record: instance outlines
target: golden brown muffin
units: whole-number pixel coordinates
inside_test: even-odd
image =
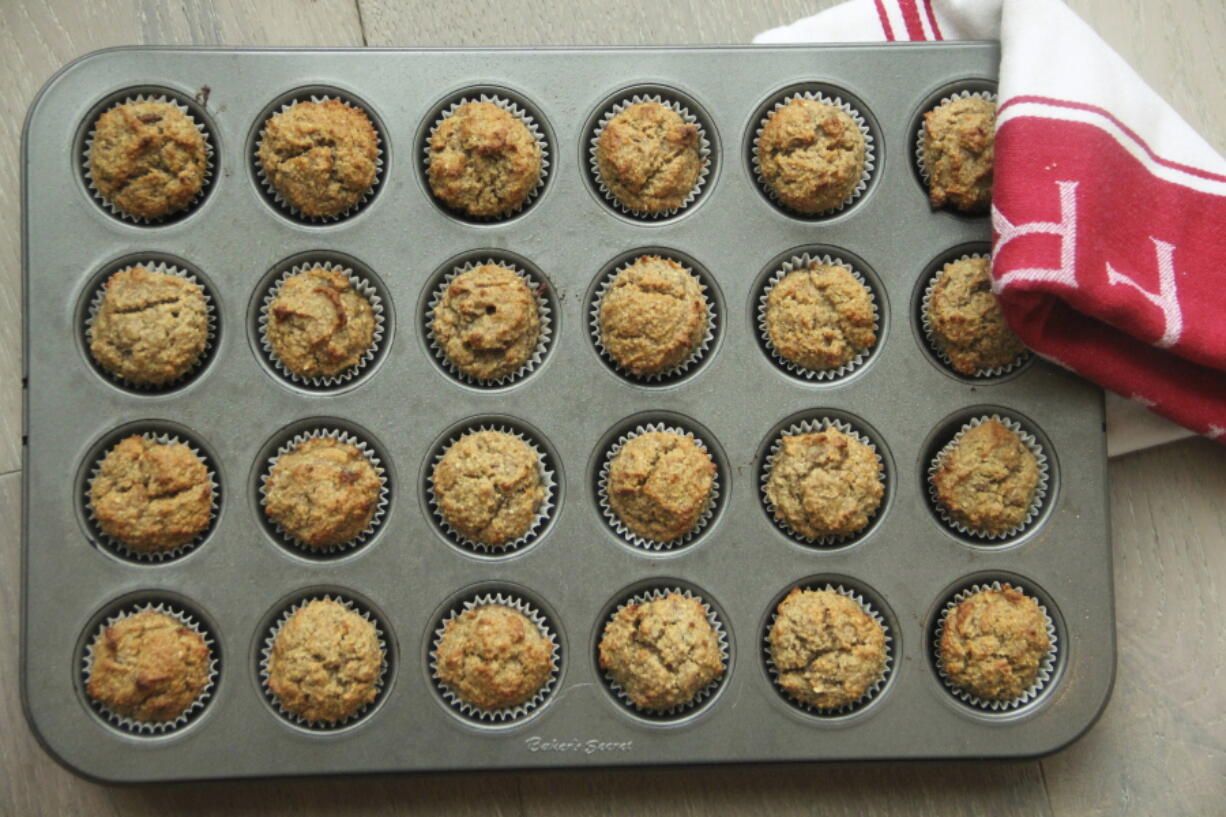
[[[317,266],[286,278],[268,307],[267,337],[273,353],[286,368],[304,378],[336,375],[359,364],[374,342],[376,323],[373,307],[368,299],[354,288],[349,279],[342,271]]]
[[[212,654],[202,635],[172,616],[149,609],[125,616],[106,628],[92,643],[92,659],[88,669],[87,694],[94,700],[115,712],[139,722],[158,723],[176,720],[204,693],[210,679]]]
[[[804,214],[822,213],[842,205],[856,190],[864,171],[866,148],[864,136],[854,119],[838,107],[798,96],[769,115],[758,140],[758,168],[765,182],[784,205]]]
[[[948,204],[961,211],[975,213],[986,212],[990,205],[993,182],[995,103],[989,100],[973,96],[956,98],[925,113],[922,151],[929,180],[930,205],[935,209]]]
[[[804,590],[795,587],[777,607],[777,615],[769,634],[770,654],[777,671],[777,682],[786,693],[799,702],[822,710],[834,710],[858,702],[882,676],[886,662],[886,639],[883,627],[852,599],[832,590]]]
[[[645,213],[658,213],[682,207],[699,180],[703,164],[699,151],[700,134],[697,126],[687,122],[672,108],[654,101],[648,101],[631,105],[611,119],[597,138],[596,157],[601,182],[626,208]]]
[[[873,449],[852,436],[829,426],[822,431],[785,436],[771,467],[765,492],[774,508],[775,518],[803,536],[814,539],[825,536],[849,535],[864,530],[883,498],[882,467]]]
[[[479,709],[494,710],[517,706],[531,700],[546,683],[554,670],[552,639],[542,633],[529,618],[517,610],[501,604],[485,604],[467,610],[447,622],[444,633],[436,649],[438,678],[463,701]]]
[[[509,215],[526,203],[542,176],[542,152],[538,141],[523,120],[491,102],[469,102],[461,105],[440,123],[430,138],[427,175],[432,192],[448,206],[476,217],[493,217]]]
[[[938,467],[931,477],[938,502],[954,520],[977,532],[1002,535],[1022,524],[1028,516],[1039,480],[1039,470],[1036,457],[1016,433],[995,419],[989,419],[966,432],[956,444],[942,455]]]
[[[934,340],[956,371],[971,376],[981,370],[1006,366],[1017,361],[1027,349],[1006,324],[998,301],[991,291],[990,259],[977,257],[957,260],[945,265],[933,287],[929,303],[928,317]]]
[[[334,97],[320,102],[302,101],[270,117],[264,124],[258,147],[258,160],[268,182],[283,200],[306,216],[319,218],[337,216],[360,203],[372,189],[377,179],[378,137],[370,118],[361,110]]]
[[[128,216],[153,220],[159,219],[188,207],[202,191],[207,177],[208,146],[204,135],[188,115],[173,104],[156,101],[127,102],[103,113],[95,124],[89,155],[90,174],[93,184],[106,201]]]
[[[617,365],[638,376],[657,374],[676,368],[691,358],[701,345],[708,328],[708,309],[701,285],[697,277],[673,259],[648,255],[637,258],[632,265],[618,273],[606,290],[599,307],[599,321],[602,344]]]
[[[844,267],[823,265],[812,261],[808,268],[794,270],[777,282],[768,294],[765,318],[768,336],[776,352],[785,359],[807,369],[822,371],[843,366],[871,348],[877,341],[874,326],[876,313],[869,290]]]
[[[694,529],[709,504],[716,468],[708,452],[699,446],[692,437],[669,431],[643,433],[627,441],[611,462],[607,483],[608,501],[615,514],[633,533],[650,540],[666,542],[680,538]]]
[[[308,721],[333,723],[346,720],[377,698],[384,656],[376,628],[370,620],[340,602],[332,600],[313,600],[291,614],[277,632],[267,662],[268,687],[285,710]]]
[[[264,481],[263,507],[268,517],[296,541],[311,548],[323,549],[345,544],[361,534],[372,522],[383,488],[383,483],[371,462],[357,446],[325,436],[307,438],[279,458]]]
[[[606,623],[599,646],[599,664],[625,692],[630,701],[641,709],[660,712],[688,703],[724,673],[725,669],[717,636],[700,601],[672,592],[662,599],[627,604]]]
[[[184,443],[156,443],[137,434],[118,442],[104,457],[90,486],[90,508],[102,531],[132,550],[145,553],[155,553],[169,550],[188,543],[207,529],[212,517],[213,491],[207,468],[201,459]]]
[[[1010,701],[1018,698],[1034,685],[1040,668],[1051,647],[1044,614],[1036,600],[1005,583],[1000,590],[988,589],[975,593],[958,604],[946,617],[940,644],[940,652],[945,675],[953,685],[981,699],[992,701]]]
[[[466,434],[453,444],[434,468],[432,475],[433,490],[440,513],[448,524],[465,537],[475,542],[490,546],[506,545],[527,534],[531,529],[545,495],[539,456],[529,444],[513,434],[497,431],[474,431]]]
[[[208,308],[203,287],[177,275],[152,271],[138,265],[117,271],[107,279],[102,300],[89,331],[89,347],[92,356],[101,367],[115,376],[136,384],[159,385],[170,383],[187,374],[199,362],[208,342]]]
[[[461,273],[450,282],[434,310],[431,331],[436,342],[451,364],[461,371],[479,381],[497,380],[519,372],[532,358],[540,340],[541,320],[538,302],[524,278],[513,270],[497,264],[486,264]]]

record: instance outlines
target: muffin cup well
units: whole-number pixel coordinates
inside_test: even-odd
[[[1013,588],[1035,600],[1043,615],[1050,646],[1039,667],[1034,683],[1018,697],[1007,701],[982,699],[957,686],[946,674],[940,648],[947,618],[959,604],[977,593],[987,590],[1002,591],[1002,581],[994,581],[989,584],[973,584],[960,591],[946,602],[939,615],[932,634],[932,645],[936,671],[944,687],[959,700],[971,706],[984,711],[1000,713],[1016,710],[1036,698],[1048,684],[1053,676],[1059,649],[1056,628],[1046,607],[1035,597],[1025,593],[1024,588],[1009,582]]]
[[[429,662],[431,676],[444,699],[452,709],[474,722],[486,724],[509,724],[526,718],[539,708],[555,690],[560,673],[560,650],[558,636],[543,612],[526,600],[516,595],[500,592],[490,592],[468,599],[451,609],[434,630]],[[552,669],[549,676],[532,698],[515,706],[491,710],[478,707],[465,701],[438,676],[438,652],[448,624],[466,611],[489,605],[499,605],[511,608],[523,614],[536,626],[540,634],[552,643],[551,659]]]
[[[885,662],[879,677],[858,700],[840,707],[825,709],[800,701],[790,695],[779,683],[779,671],[773,659],[770,635],[778,617],[777,606],[783,599],[776,603],[776,608],[771,614],[763,635],[763,654],[768,673],[777,691],[788,703],[809,714],[821,717],[835,717],[850,714],[864,708],[882,691],[894,668],[894,640],[889,624],[878,610],[856,589],[827,582],[823,584],[804,584],[798,585],[801,590],[823,590],[835,592],[855,602],[863,612],[880,625],[885,635]]]
[[[207,681],[204,688],[194,701],[173,720],[157,722],[141,721],[120,713],[93,698],[86,692],[85,696],[91,708],[110,724],[130,733],[143,736],[160,735],[172,732],[186,725],[202,711],[211,698],[219,674],[216,642],[207,628],[195,619],[186,611],[163,601],[148,601],[125,605],[102,621],[86,646],[82,656],[81,675],[83,688],[87,690],[91,679],[95,646],[109,627],[130,616],[147,611],[157,612],[173,617],[186,627],[202,637],[210,652],[210,662]]]
[[[839,257],[826,254],[815,255],[805,252],[784,261],[779,269],[770,276],[758,300],[757,323],[761,340],[773,360],[781,367],[793,375],[817,382],[831,382],[846,376],[860,367],[875,350],[880,343],[881,319],[877,296],[873,287],[861,272]],[[811,263],[828,266],[837,266],[845,269],[866,289],[873,311],[873,332],[878,338],[877,342],[859,352],[848,362],[832,369],[817,370],[804,367],[784,357],[775,347],[770,337],[767,322],[767,312],[770,294],[775,286],[787,275],[796,270],[808,269]]]
[[[356,435],[343,429],[324,427],[298,433],[277,448],[275,455],[269,458],[260,478],[259,487],[259,502],[265,519],[277,535],[280,542],[306,555],[336,555],[354,550],[366,544],[376,533],[385,516],[390,500],[387,472],[373,447]],[[314,438],[329,438],[341,443],[353,446],[360,451],[373,468],[381,483],[378,501],[370,521],[364,530],[349,541],[336,545],[315,547],[301,541],[268,516],[264,509],[267,499],[267,483],[274,468],[282,456],[291,453],[306,441]]]
[[[483,388],[495,388],[510,385],[524,379],[540,365],[549,349],[552,338],[552,308],[544,294],[545,284],[512,260],[505,258],[490,257],[485,259],[473,259],[455,267],[442,278],[431,294],[424,316],[424,328],[429,348],[446,371],[457,380],[468,385]],[[449,286],[459,275],[484,265],[498,266],[516,273],[525,283],[533,294],[537,307],[539,323],[538,340],[534,352],[519,369],[501,377],[487,380],[480,380],[463,371],[453,363],[438,342],[433,329],[434,316]]]
[[[337,593],[325,593],[321,595],[311,595],[299,599],[282,611],[264,637],[258,664],[261,691],[278,715],[293,724],[310,730],[325,732],[344,728],[365,717],[378,705],[384,693],[385,683],[389,668],[388,651],[384,629],[379,619],[362,605]],[[364,705],[345,718],[335,721],[311,720],[285,709],[269,684],[270,678],[269,665],[276,640],[281,629],[294,613],[314,601],[334,601],[360,615],[374,626],[382,658],[379,675],[375,682],[376,694],[374,700]]]
[[[962,535],[991,542],[1007,540],[1018,536],[1029,528],[1042,510],[1049,483],[1049,467],[1046,453],[1036,437],[1028,431],[1016,420],[996,414],[979,416],[964,423],[954,437],[940,449],[930,462],[927,471],[928,493],[931,504],[945,524]],[[1015,433],[1035,457],[1038,470],[1038,479],[1027,515],[1021,523],[1001,533],[994,533],[969,527],[955,520],[937,498],[937,491],[933,479],[944,458],[960,441],[967,432],[989,420],[996,420]]]
[[[950,94],[941,98],[939,102],[929,108],[920,115],[919,126],[916,131],[914,143],[914,157],[916,167],[926,188],[930,181],[930,173],[924,155],[924,142],[926,134],[926,127],[924,114],[950,102],[956,99],[976,97],[991,102],[995,106],[999,100],[996,93],[990,91],[965,89]]]
[[[95,368],[113,383],[127,389],[148,394],[170,391],[183,385],[199,374],[210,359],[215,349],[219,321],[215,302],[211,291],[196,275],[169,262],[151,259],[146,262],[129,263],[112,270],[102,277],[90,298],[84,324],[84,339],[86,352]],[[183,279],[199,287],[202,292],[206,310],[206,338],[204,347],[191,367],[176,379],[157,384],[133,382],[108,370],[93,357],[90,347],[94,325],[106,294],[106,284],[113,275],[130,270],[139,266],[153,272],[170,275]]]
[[[164,93],[150,94],[138,93],[124,97],[98,113],[90,125],[84,141],[83,170],[85,184],[93,198],[110,214],[120,219],[137,225],[156,226],[182,218],[199,206],[212,185],[214,173],[214,140],[205,123],[193,115],[189,106],[176,96]],[[96,134],[97,120],[104,114],[123,105],[143,102],[156,102],[172,105],[188,117],[204,139],[205,149],[205,166],[200,190],[186,206],[175,211],[156,218],[148,218],[127,213],[104,196],[97,187],[92,172],[91,152]]]
[[[719,466],[716,464],[716,471],[705,508],[692,528],[681,536],[671,540],[663,541],[650,539],[635,533],[623,522],[612,507],[608,491],[608,482],[613,461],[629,441],[643,434],[651,432],[667,432],[690,438],[702,450],[710,456],[713,463],[717,461],[705,442],[688,429],[663,423],[647,423],[621,435],[606,452],[599,472],[597,486],[597,499],[603,517],[613,531],[634,547],[650,551],[670,551],[683,547],[697,538],[714,517],[721,491]]]
[[[625,215],[648,221],[670,218],[689,207],[703,191],[711,171],[711,145],[704,122],[689,109],[681,100],[667,97],[658,93],[632,95],[612,104],[600,117],[589,141],[588,161],[590,173],[600,192],[609,205]],[[701,167],[698,178],[681,206],[655,212],[643,211],[627,206],[608,188],[599,169],[597,150],[600,138],[608,124],[617,116],[633,105],[653,101],[676,112],[686,123],[697,127],[699,137],[698,150]]]
[[[264,296],[258,317],[260,347],[268,360],[279,374],[294,383],[317,389],[330,389],[342,386],[360,374],[375,358],[380,350],[384,335],[385,323],[385,312],[381,296],[369,281],[349,267],[329,261],[299,263],[278,276]],[[289,278],[315,268],[338,271],[346,277],[353,288],[370,303],[375,324],[371,344],[362,354],[357,363],[334,375],[316,376],[304,376],[293,371],[281,361],[272,346],[268,333],[270,307],[284,284]]]

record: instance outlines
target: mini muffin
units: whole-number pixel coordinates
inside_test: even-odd
[[[208,686],[211,674],[212,654],[202,635],[173,616],[149,608],[124,617],[107,627],[93,641],[86,689],[89,697],[114,712],[142,723],[163,723],[178,719],[200,698]]]
[[[282,284],[268,307],[267,337],[275,357],[293,373],[309,378],[336,375],[358,365],[373,344],[376,321],[371,302],[354,288],[348,276],[340,270],[317,266],[289,277]]]
[[[682,208],[699,180],[703,164],[699,151],[700,134],[697,126],[687,122],[672,108],[655,101],[634,103],[611,119],[597,137],[596,156],[601,183],[624,205],[631,210],[651,214]]]
[[[279,457],[264,480],[263,508],[268,517],[298,543],[314,549],[327,549],[348,543],[364,532],[372,522],[383,490],[383,482],[367,456],[357,447],[328,436],[309,437]]]
[[[105,455],[90,485],[89,494],[90,511],[102,531],[133,551],[152,554],[167,551],[189,543],[208,528],[212,517],[213,489],[208,470],[203,461],[185,443],[157,443],[138,434],[122,440]]]
[[[994,101],[976,96],[955,98],[925,113],[922,143],[923,162],[928,175],[930,205],[935,209],[949,205],[960,211],[971,213],[987,212],[990,205],[993,182],[995,107]]]
[[[270,117],[264,124],[257,151],[258,160],[268,182],[280,197],[291,206],[308,217],[323,218],[339,216],[360,203],[373,189],[378,173],[379,139],[373,124],[365,112],[338,99],[329,98],[320,102],[302,101]]]
[[[654,431],[641,434],[627,441],[611,462],[607,482],[608,501],[614,513],[634,534],[650,540],[666,542],[680,538],[694,529],[709,504],[717,469],[710,456],[692,437],[672,431]]]
[[[795,587],[779,605],[769,634],[770,654],[777,671],[777,683],[787,694],[800,703],[823,710],[836,710],[855,703],[864,697],[882,676],[886,663],[886,640],[884,628],[854,600],[832,590],[804,590]]]
[[[991,291],[990,259],[981,257],[969,257],[945,265],[932,288],[927,315],[933,339],[955,370],[964,375],[973,375],[980,371],[1009,365],[1017,361],[1027,350],[1021,341],[1007,326],[999,303]]]
[[[699,693],[724,674],[725,668],[717,634],[709,622],[703,605],[697,600],[671,592],[665,598],[628,604],[616,613],[606,624],[599,646],[599,664],[624,691],[629,700],[640,709],[661,712],[692,702]]]
[[[784,205],[801,213],[812,214],[828,211],[840,206],[855,192],[864,172],[866,149],[864,135],[853,118],[836,106],[802,97],[798,97],[770,113],[758,139],[757,165],[763,180]]]
[[[818,371],[831,370],[850,363],[855,357],[868,351],[877,341],[874,327],[876,314],[869,290],[847,268],[811,262],[808,269],[798,269],[788,273],[772,287],[767,298],[765,317],[767,332],[774,350],[783,358],[803,368]]]
[[[540,341],[541,319],[538,301],[523,277],[511,269],[497,264],[486,264],[462,272],[449,283],[433,313],[431,329],[434,340],[452,365],[465,374],[479,381],[497,380],[518,373],[532,358]]]
[[[833,427],[828,427],[822,431],[783,436],[772,465],[765,490],[777,520],[806,538],[851,535],[865,529],[883,499],[882,467],[873,449],[856,438]]]
[[[209,148],[204,134],[184,111],[172,104],[160,101],[133,101],[122,104],[103,113],[95,123],[88,159],[92,184],[106,201],[129,217],[157,220],[187,208],[201,194],[207,178]]]
[[[638,257],[630,266],[618,273],[606,289],[599,306],[599,324],[602,344],[617,365],[638,376],[646,376],[666,372],[688,361],[700,347],[707,333],[709,320],[707,304],[698,278],[674,260],[651,255]]]
[[[520,118],[492,102],[467,102],[459,106],[438,125],[430,138],[427,175],[432,192],[448,206],[474,217],[496,217],[510,215],[525,204],[537,186],[542,174],[542,153],[540,144],[526,123]]]
[[[554,670],[553,642],[524,614],[508,606],[490,603],[469,609],[447,622],[444,633],[436,649],[438,679],[463,701],[478,709],[495,710],[518,706],[532,699],[546,683]]]
[[[449,447],[434,469],[432,475],[433,490],[439,511],[446,522],[463,536],[477,543],[495,547],[511,543],[530,532],[545,496],[539,456],[528,443],[513,434],[499,431],[474,431],[466,434]]]
[[[991,534],[1005,534],[1025,522],[1032,506],[1040,475],[1035,455],[1015,432],[996,419],[990,419],[965,432],[955,444],[941,455],[939,465],[931,477],[937,501],[952,519],[976,532]]]
[[[956,687],[986,701],[1015,701],[1035,685],[1041,665],[1052,647],[1045,616],[1037,601],[1006,583],[999,590],[989,589],[982,590],[961,601],[945,618],[939,647],[942,665],[947,680]]]
[[[290,615],[277,632],[267,659],[267,685],[283,709],[310,722],[334,723],[344,721],[375,700],[378,694],[384,654],[376,628],[370,620],[341,602],[324,599],[311,601]]]
[[[88,333],[90,353],[96,362],[110,374],[134,384],[149,385],[164,385],[183,377],[198,363],[207,346],[209,331],[208,308],[203,287],[178,275],[154,271],[138,265],[114,272],[105,282],[103,296]]]

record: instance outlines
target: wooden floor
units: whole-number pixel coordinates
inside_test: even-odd
[[[1003,815],[1226,814],[1226,502],[1226,447],[1195,439],[1115,459],[1110,466],[1119,641],[1118,676],[1113,700],[1098,725],[1080,743],[1043,761],[840,767],[804,765],[436,776],[111,788],[82,781],[57,766],[39,749],[24,723],[18,691],[20,437],[20,289],[19,140],[25,109],[41,84],[62,64],[91,50],[124,43],[373,46],[702,43],[746,42],[758,31],[832,5],[828,0],[519,0],[454,0],[446,4],[369,0],[183,0],[161,3],[150,0],[0,0],[0,714],[0,815],[296,814],[670,814]],[[1073,0],[1071,4],[1220,151],[1226,150],[1226,7],[1218,0]]]

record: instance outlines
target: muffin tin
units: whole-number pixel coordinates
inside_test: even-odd
[[[1114,636],[1101,391],[1063,370],[1034,360],[998,378],[961,378],[944,366],[927,345],[915,307],[936,259],[984,248],[990,220],[930,210],[914,161],[915,127],[927,103],[961,87],[990,87],[1000,55],[994,43],[879,46],[461,51],[356,51],[124,49],[93,53],[55,75],[32,106],[24,133],[25,429],[22,684],[27,717],[46,748],[66,766],[95,780],[126,781],[458,769],[720,762],[1034,756],[1060,748],[1088,729],[1108,699],[1114,672]],[[102,274],[124,259],[152,259],[200,273],[218,317],[210,358],[186,381],[156,392],[127,389],[92,366],[83,338],[89,303]],[[207,703],[182,726],[153,735],[133,734],[105,720],[85,699],[81,668],[86,644],[109,614],[159,601],[192,616],[214,639],[219,675]],[[213,140],[215,176],[198,206],[155,226],[118,219],[91,196],[82,172],[82,147],[95,114],[128,93],[170,94],[193,105]],[[97,456],[124,433],[174,434],[198,444],[221,486],[217,517],[201,543],[166,561],[133,561],[101,541],[85,513],[85,482]],[[353,600],[380,622],[389,660],[378,704],[339,729],[313,730],[280,717],[261,691],[260,662],[266,633],[295,601],[326,594]],[[318,225],[297,220],[262,193],[251,150],[265,114],[285,99],[322,90],[363,103],[380,127],[384,163],[377,192],[350,216]],[[436,204],[425,181],[420,152],[434,114],[457,96],[493,92],[528,105],[549,142],[549,179],[531,206],[502,221],[465,221]],[[792,587],[829,584],[869,599],[891,633],[891,672],[869,702],[845,714],[821,715],[793,706],[773,685],[763,645],[776,602]],[[700,705],[663,718],[647,717],[618,701],[596,664],[596,647],[607,616],[626,598],[681,587],[717,611],[728,646],[726,674]],[[454,378],[431,352],[424,319],[436,284],[458,258],[522,258],[551,306],[551,339],[539,364],[523,377],[488,389]],[[450,609],[491,593],[529,600],[556,632],[560,663],[554,688],[524,717],[488,721],[459,714],[432,679],[429,656],[436,628]],[[639,252],[670,251],[701,269],[718,321],[703,359],[677,377],[632,382],[602,359],[590,332],[591,299],[601,275]],[[258,310],[276,273],[311,255],[363,271],[381,295],[385,324],[381,350],[356,378],[328,387],[300,385],[279,374],[260,346]],[[354,434],[377,450],[390,494],[382,520],[361,547],[319,557],[286,545],[259,512],[259,479],[281,442],[319,427]],[[933,631],[945,602],[967,586],[1009,580],[1044,602],[1060,645],[1050,679],[1034,700],[1000,713],[968,705],[942,686],[933,657]],[[798,218],[776,207],[753,180],[752,145],[759,110],[804,86],[853,100],[874,133],[875,165],[863,196],[824,218]],[[590,130],[610,99],[667,91],[694,103],[707,119],[711,164],[701,196],[671,217],[639,220],[610,206],[589,173]],[[428,472],[440,450],[459,430],[508,427],[533,439],[553,470],[552,509],[529,541],[505,552],[467,549],[439,524],[430,507]],[[779,431],[820,417],[847,424],[877,447],[887,476],[882,506],[864,534],[823,546],[793,539],[769,518],[760,488],[764,462]],[[874,287],[880,322],[878,348],[851,372],[832,381],[804,378],[774,362],[757,328],[760,288],[782,259],[805,253],[850,259]],[[699,432],[720,466],[720,495],[709,522],[683,546],[658,551],[634,546],[601,516],[597,487],[607,448],[628,431],[655,423]],[[994,413],[1017,421],[1039,441],[1050,461],[1049,489],[1039,516],[1020,536],[997,543],[963,536],[940,520],[926,493],[929,460],[967,420]]]

